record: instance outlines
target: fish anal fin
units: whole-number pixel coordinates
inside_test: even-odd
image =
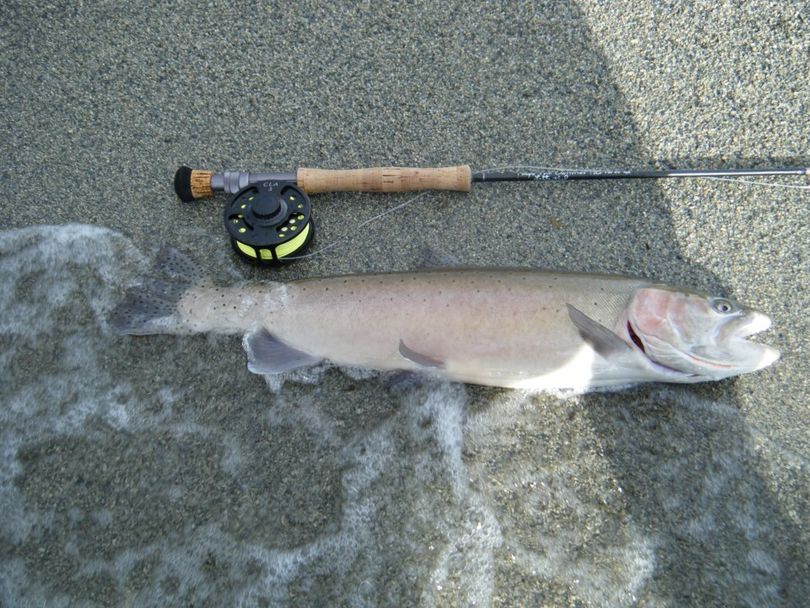
[[[444,362],[440,359],[423,354],[408,347],[403,340],[400,340],[399,347],[399,351],[400,355],[418,365],[421,367],[439,369],[444,368]]]
[[[321,359],[296,349],[282,342],[265,329],[263,328],[244,335],[243,344],[248,356],[248,369],[253,373],[262,375],[275,374],[315,364]]]
[[[566,304],[570,319],[578,329],[581,335],[594,349],[599,354],[603,357],[613,356],[630,352],[632,348],[614,332],[591,318],[571,304]]]

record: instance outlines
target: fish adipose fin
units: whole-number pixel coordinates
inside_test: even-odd
[[[266,329],[263,328],[245,335],[243,344],[248,356],[248,369],[253,373],[263,375],[275,374],[319,363],[320,359],[285,344],[269,333]]]
[[[615,333],[601,324],[587,316],[587,315],[570,304],[566,304],[570,319],[578,329],[584,340],[591,344],[595,351],[605,358],[612,355],[623,354],[632,351],[631,347]]]
[[[166,248],[160,252],[149,277],[144,278],[141,284],[129,289],[122,302],[115,307],[108,317],[109,326],[115,334],[142,335],[168,333],[181,333],[180,321],[177,317],[177,305],[186,290],[202,280],[194,262],[183,253],[176,249]]]
[[[400,339],[399,348],[399,353],[405,358],[422,367],[435,368],[439,369],[444,367],[444,362],[440,360],[418,352],[411,349]]]

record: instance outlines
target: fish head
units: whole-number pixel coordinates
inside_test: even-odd
[[[692,377],[683,381],[716,380],[762,369],[776,361],[780,356],[779,351],[769,346],[747,340],[751,336],[769,328],[772,322],[765,314],[740,305],[730,299],[660,286],[639,289],[634,295],[628,309],[627,329],[630,339],[655,364]]]

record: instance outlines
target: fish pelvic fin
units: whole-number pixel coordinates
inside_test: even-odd
[[[571,304],[566,304],[570,319],[578,329],[582,338],[590,344],[598,354],[605,358],[612,356],[627,354],[631,352],[632,348],[614,332],[591,318]]]
[[[415,363],[421,367],[428,368],[440,369],[444,367],[444,362],[441,360],[418,352],[408,347],[403,340],[400,340],[399,347],[399,352],[401,356]]]
[[[245,335],[243,339],[243,345],[248,355],[248,369],[253,373],[261,375],[277,374],[295,369],[312,365],[321,361],[316,357],[296,349],[282,342],[265,329],[261,328]]]
[[[160,252],[149,276],[143,278],[139,284],[127,290],[123,300],[114,308],[108,317],[108,323],[113,332],[120,335],[139,335],[184,333],[185,329],[177,313],[177,306],[184,293],[191,287],[202,282],[203,278],[196,265],[187,255],[177,249],[167,248]]]

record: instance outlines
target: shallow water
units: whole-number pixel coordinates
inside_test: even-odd
[[[793,602],[806,587],[808,468],[805,459],[783,448],[746,422],[727,390],[708,398],[706,388],[653,386],[621,393],[561,398],[435,382],[391,388],[376,374],[322,368],[269,384],[247,372],[239,339],[232,337],[117,337],[109,333],[104,316],[151,261],[118,232],[84,225],[30,227],[0,234],[2,401],[0,483],[3,567],[0,588],[4,605],[134,604],[289,605],[510,605],[514,604],[673,605],[722,597],[731,605],[773,605]]]

